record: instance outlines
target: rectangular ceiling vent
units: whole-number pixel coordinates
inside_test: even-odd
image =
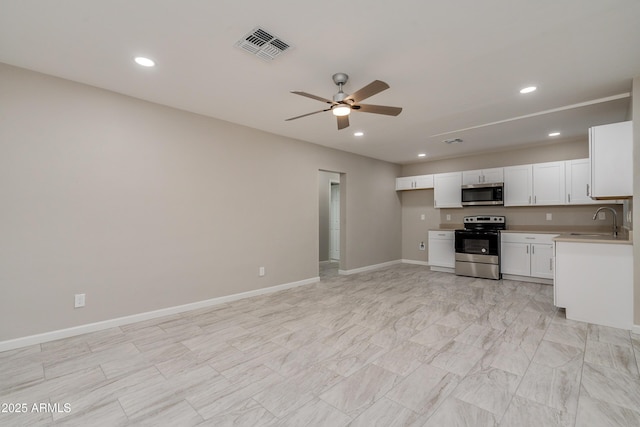
[[[285,42],[281,39],[269,32],[257,26],[234,45],[249,52],[259,57],[264,60],[271,61],[285,51],[290,48],[290,44]]]

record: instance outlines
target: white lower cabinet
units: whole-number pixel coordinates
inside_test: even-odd
[[[633,246],[629,244],[585,243],[557,241],[555,245],[555,259],[554,302],[556,306],[565,308],[567,319],[630,330],[633,326]]]
[[[447,231],[429,231],[428,248],[428,253],[429,265],[432,267],[455,268],[455,256],[454,235],[454,231],[445,230]]]
[[[553,239],[557,235],[553,234],[513,233],[503,232],[501,235],[501,271],[503,275],[510,275],[541,279],[553,279],[553,258],[554,254]]]

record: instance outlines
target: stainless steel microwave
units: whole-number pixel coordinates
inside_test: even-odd
[[[471,206],[504,205],[503,194],[503,183],[492,183],[490,184],[480,184],[466,185],[462,186],[461,192],[462,206]]]

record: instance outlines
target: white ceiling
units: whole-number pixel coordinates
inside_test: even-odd
[[[427,160],[549,141],[547,134],[555,129],[563,133],[556,140],[586,137],[588,126],[627,120],[630,97],[541,115],[535,114],[630,92],[632,77],[640,75],[640,0],[401,0],[326,0],[313,2],[294,0],[247,1],[231,0],[67,0],[63,2],[42,0],[0,0],[0,61],[293,138],[398,163],[417,162],[420,151],[428,154]],[[349,128],[338,132],[335,118],[328,111],[286,123],[284,119],[325,108],[326,104],[289,93],[297,89],[329,99],[337,90],[330,77],[340,71],[351,76],[344,89],[348,94],[379,78],[392,87],[363,102],[404,107],[397,118],[353,111]],[[258,25],[294,46],[269,63],[233,45]],[[158,62],[154,69],[143,69],[131,61],[140,54]],[[535,116],[464,131],[455,131],[529,115]],[[539,90],[527,96],[519,94],[519,88],[535,84]],[[441,140],[461,137],[465,143],[446,146]],[[352,136],[357,129],[365,132],[364,138]]]

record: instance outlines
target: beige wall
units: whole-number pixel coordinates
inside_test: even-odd
[[[394,178],[400,174],[399,166],[298,141],[138,100],[95,88],[0,64],[0,222],[2,229],[0,241],[0,341],[317,277],[319,243],[318,170],[344,171],[345,249],[342,268],[349,270],[401,258],[401,212],[399,199],[394,190]],[[87,293],[86,308],[73,309],[73,293]],[[258,277],[258,266],[266,267],[266,277]]]
[[[404,165],[402,169],[402,176],[408,176],[459,171],[537,163],[553,161],[588,158],[589,154],[587,137],[580,139],[550,144],[545,142],[538,146],[529,146],[522,149],[488,153],[484,153],[450,159],[423,162]]]
[[[632,107],[633,135],[634,141],[633,145],[634,167],[634,200],[640,200],[640,76],[636,76],[633,81],[632,96]],[[634,250],[634,297],[635,317],[634,324],[640,326],[640,249],[637,248],[640,243],[640,209],[632,210],[632,220],[635,225],[633,228]],[[640,204],[636,202],[636,206]]]
[[[402,208],[402,258],[406,260],[418,261],[426,263],[428,260],[428,230],[438,228],[440,223],[440,210],[433,207],[434,198],[432,189],[428,190],[418,190],[397,192],[401,198]],[[425,245],[425,250],[421,251],[418,247],[422,241]],[[424,214],[424,220],[421,218]]]

